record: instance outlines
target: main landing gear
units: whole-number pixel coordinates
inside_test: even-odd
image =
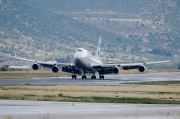
[[[96,77],[97,76],[93,75],[92,74],[91,79],[96,79]],[[100,79],[104,79],[104,75],[100,75],[99,78]]]
[[[83,74],[82,79],[86,79],[87,78],[85,74],[84,76]]]
[[[72,74],[72,79],[76,79],[77,78],[75,74]]]
[[[76,74],[72,74],[72,79],[76,79],[77,78]],[[99,75],[99,79],[104,79],[104,75]],[[82,75],[82,79],[87,79],[87,76],[86,75]],[[92,79],[96,79],[96,75],[92,75],[91,78]]]
[[[104,79],[104,75],[100,75],[99,78],[100,79]]]
[[[96,79],[96,77],[97,76],[93,75],[92,74],[91,79]]]

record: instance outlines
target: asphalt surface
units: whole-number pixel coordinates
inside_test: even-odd
[[[174,119],[180,119],[180,105],[165,105],[145,104],[118,104],[96,103],[82,103],[66,102],[36,101],[32,101],[12,100],[0,100],[0,119],[122,119]]]
[[[1,79],[0,81],[0,85],[13,84],[43,84],[47,85],[52,84],[67,84],[84,85],[122,85],[123,83],[136,82],[156,81],[168,81],[179,80],[180,82],[180,72],[167,72],[165,73],[157,73],[139,74],[129,74],[111,75],[105,75],[105,80],[95,79],[90,79],[90,75],[88,78],[89,79],[81,79],[81,77],[77,77],[77,79],[71,79],[71,77],[65,77],[47,78],[40,78],[22,79]]]
[[[180,119],[180,105],[173,105],[143,104],[122,104],[90,103],[85,103],[65,102],[35,101],[13,100],[0,100],[0,119],[122,119],[176,119]],[[102,80],[96,79],[97,80],[87,79],[82,79],[79,76],[78,79],[71,79],[71,77],[46,78],[21,79],[0,79],[0,85],[15,84],[35,84],[39,85],[40,84],[44,85],[55,84],[65,84],[88,85],[124,85],[123,83],[135,82],[156,81],[169,81],[180,80],[180,72],[176,72],[172,73],[166,72],[168,73],[159,73],[137,74],[131,74],[109,75],[105,75],[106,80]]]

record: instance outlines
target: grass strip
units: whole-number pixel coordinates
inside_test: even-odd
[[[30,70],[32,71],[25,72],[27,71],[12,71],[0,72],[0,79],[16,79],[31,78],[39,78],[54,77],[58,77],[69,76],[72,74],[62,72],[54,73],[50,70],[51,71],[47,70],[39,71],[40,70],[36,71]]]
[[[180,84],[180,81],[152,81],[148,82],[138,82],[124,83],[127,84],[132,84],[145,85],[167,85],[176,84]]]
[[[180,101],[178,100],[162,100],[158,99],[144,98],[139,98],[123,97],[119,98],[109,97],[77,97],[65,96],[59,97],[55,95],[35,95],[31,94],[19,95],[13,95],[7,94],[9,95],[0,95],[0,99],[5,99],[22,100],[28,100],[45,101],[55,101],[72,102],[86,102],[103,103],[125,103],[142,104],[180,104]]]

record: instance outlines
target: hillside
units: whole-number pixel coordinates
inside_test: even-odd
[[[139,62],[144,61],[165,60],[179,57],[180,51],[179,46],[180,42],[179,27],[179,0],[163,0],[165,1],[157,0],[148,1],[140,0],[130,0],[131,2],[124,0],[115,1],[99,0],[54,0],[53,2],[50,0],[5,0],[1,0],[0,5],[0,57],[8,58],[16,53],[22,56],[44,60],[50,60],[55,59],[59,61],[68,61],[72,60],[73,54],[78,47],[82,47],[94,52],[96,51],[97,44],[99,36],[101,35],[103,39],[102,52],[101,54],[104,61],[112,61]],[[140,21],[112,21],[111,18],[116,19],[140,19]],[[74,16],[81,18],[82,19],[73,19]],[[102,16],[108,19],[101,19]],[[90,19],[95,18],[96,20]]]
[[[39,1],[31,0],[22,0],[29,4],[40,9],[42,9],[48,11],[52,11],[71,12],[83,12],[88,11],[92,12],[103,11],[112,11],[116,12],[121,13],[135,14],[144,19],[146,19],[152,21],[161,23],[164,22],[168,25],[174,29],[171,29],[177,32],[180,30],[179,26],[180,24],[178,21],[180,18],[179,13],[180,15],[180,1],[178,0],[129,0],[118,0],[114,1],[102,0],[70,0],[72,1],[64,0],[54,0],[53,2],[50,0],[37,0]]]
[[[13,1],[15,0],[3,0],[0,5],[1,9],[0,14],[1,19],[0,20],[0,39],[1,45],[0,49],[1,53],[1,57],[12,55],[16,53],[20,55],[23,54],[28,57],[32,57],[32,55],[41,57],[46,55],[46,58],[52,59],[53,56],[55,58],[60,57],[64,57],[67,55],[73,54],[75,50],[79,47],[83,47],[91,49],[91,50],[95,48],[97,44],[99,36],[101,35],[105,38],[103,39],[108,42],[106,39],[113,41],[116,37],[114,34],[103,31],[96,28],[60,15],[57,15],[35,9],[25,4],[19,0]]]

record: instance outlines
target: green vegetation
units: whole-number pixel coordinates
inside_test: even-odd
[[[172,100],[162,100],[146,98],[130,98],[124,97],[120,98],[106,97],[74,97],[70,96],[58,97],[54,95],[44,95],[38,96],[31,94],[26,94],[24,95],[0,95],[0,99],[7,99],[24,100],[29,100],[46,101],[57,101],[74,102],[89,102],[106,103],[126,103],[143,104],[180,104],[180,101]]]
[[[175,84],[179,85],[180,83],[180,81],[151,81],[149,82],[139,82],[125,83],[128,84],[132,84],[145,85],[168,85]]]
[[[78,102],[90,102],[109,103],[133,103],[154,104],[180,104],[180,93],[179,86],[180,84],[162,85],[140,85],[114,86],[100,86],[68,85],[35,85],[26,84],[22,85],[1,85],[0,88],[0,99],[4,99],[25,100],[29,100],[50,101],[64,101],[69,102],[67,101]]]

